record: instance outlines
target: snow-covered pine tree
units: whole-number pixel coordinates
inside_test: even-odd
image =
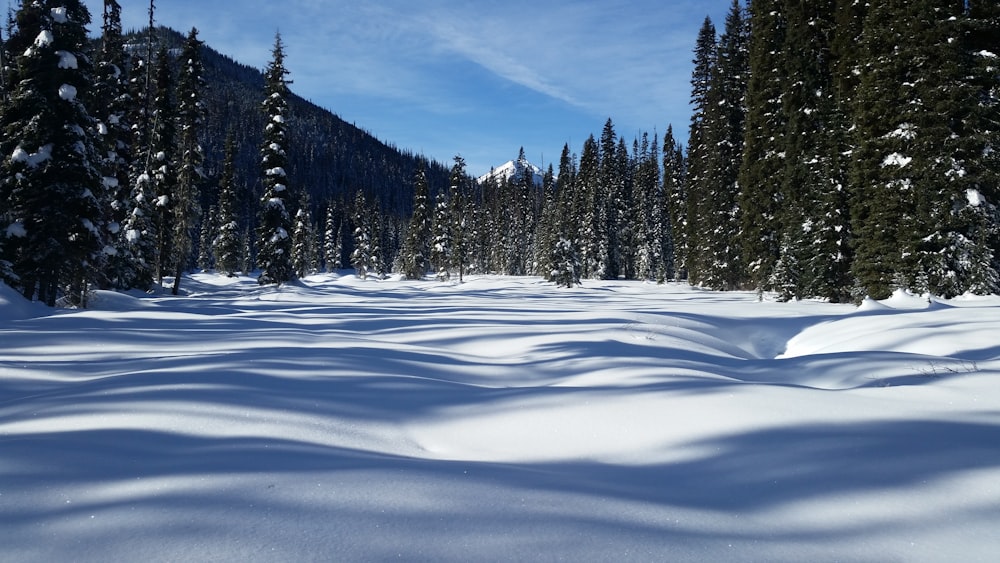
[[[198,30],[193,28],[188,34],[179,58],[180,68],[177,92],[177,116],[179,133],[178,144],[179,161],[176,186],[171,207],[173,232],[170,255],[174,278],[172,293],[178,295],[183,273],[190,268],[194,242],[194,234],[200,214],[200,186],[206,176],[203,169],[204,155],[199,139],[207,113],[202,98],[205,85],[201,49],[204,43],[198,39]]]
[[[95,143],[96,124],[84,104],[94,80],[86,28],[91,18],[86,6],[77,0],[44,1],[22,2],[14,15],[15,25],[5,46],[13,56],[8,99],[0,116],[3,134],[0,138],[0,153],[6,155],[0,175],[0,200],[5,202],[6,213],[0,231],[9,235],[4,245],[4,259],[11,262],[18,289],[27,297],[54,306],[61,293],[71,305],[86,306],[87,293],[106,257],[106,212],[108,203],[100,170],[101,158]]]
[[[637,156],[638,163],[634,183],[634,191],[632,219],[636,244],[635,255],[635,270],[637,279],[651,281],[657,279],[660,272],[665,272],[668,268],[665,263],[669,258],[662,253],[666,245],[663,239],[666,232],[663,228],[663,210],[658,143],[656,135],[651,142],[647,133],[643,133],[642,140]]]
[[[577,192],[578,223],[579,227],[578,236],[582,269],[581,278],[603,278],[604,270],[600,268],[601,263],[599,259],[601,243],[601,234],[598,230],[602,215],[599,208],[600,202],[600,158],[598,144],[594,136],[590,135],[583,145],[574,185]]]
[[[458,272],[459,282],[463,281],[466,265],[468,261],[469,244],[466,229],[466,185],[468,180],[466,170],[466,165],[463,157],[457,154],[454,158],[454,163],[451,170],[448,203],[448,218],[451,223],[450,227],[451,239],[450,267]],[[534,175],[529,169],[527,174]]]
[[[199,233],[199,238],[197,264],[197,268],[204,271],[211,270],[215,268],[216,261],[214,253],[214,249],[213,240],[218,230],[219,211],[217,206],[211,205],[206,212],[204,210],[199,214],[202,218]]]
[[[749,48],[749,79],[747,89],[747,112],[743,157],[739,173],[740,194],[739,199],[741,261],[744,267],[747,284],[761,291],[770,289],[769,284],[780,250],[780,228],[778,217],[781,202],[781,172],[784,166],[783,140],[784,128],[783,96],[788,87],[783,51],[785,31],[784,0],[755,0],[749,3],[749,24],[752,30]],[[813,52],[802,56],[815,56]]]
[[[555,191],[554,172],[550,163],[545,175],[542,191],[542,205],[541,214],[536,226],[534,255],[532,272],[551,281],[551,275],[554,268],[553,263],[553,251],[558,240],[556,223],[559,211],[558,199]]]
[[[152,117],[150,127],[150,149],[147,157],[154,197],[152,204],[153,212],[153,222],[156,239],[154,262],[154,274],[156,282],[162,284],[164,276],[172,264],[171,257],[174,214],[173,210],[177,179],[177,153],[176,106],[174,98],[176,86],[170,62],[170,55],[166,46],[161,46],[156,56],[155,79],[155,94],[152,106]]]
[[[708,257],[704,251],[706,243],[703,233],[710,229],[704,225],[708,218],[703,210],[711,196],[707,191],[709,162],[712,151],[708,138],[708,120],[711,115],[713,99],[712,87],[717,57],[716,29],[710,18],[706,17],[700,29],[695,45],[691,83],[691,101],[692,113],[688,143],[685,185],[685,227],[682,238],[685,249],[684,264],[690,284],[702,283]]]
[[[216,270],[228,276],[233,276],[240,271],[241,237],[239,222],[238,202],[234,161],[236,148],[234,134],[229,132],[225,145],[223,166],[219,184],[218,216],[216,233],[212,244]]]
[[[123,228],[133,207],[129,201],[131,190],[129,175],[132,156],[131,151],[131,129],[128,122],[129,109],[132,104],[127,77],[127,65],[121,21],[121,8],[117,0],[104,0],[102,33],[95,71],[96,79],[89,105],[92,114],[98,121],[99,149],[103,158],[101,169],[109,199],[108,240],[115,252],[109,256],[100,284],[124,290],[133,286],[137,277],[136,268],[137,257],[133,254]]]
[[[144,50],[140,55],[133,55],[131,70],[128,74],[128,90],[131,103],[128,108],[127,120],[130,125],[132,155],[129,172],[129,193],[126,203],[126,215],[122,228],[122,233],[130,260],[133,277],[128,286],[145,290],[151,288],[157,269],[158,239],[156,221],[156,199],[153,181],[154,152],[152,147],[153,87],[153,69],[152,64],[155,40],[153,13],[154,6],[151,1],[149,16],[150,20]]]
[[[453,225],[450,215],[450,206],[444,192],[438,192],[435,201],[432,230],[433,235],[430,253],[431,266],[435,272],[436,277],[441,281],[446,281],[450,279],[450,273],[452,246],[452,237],[451,230]]]
[[[408,226],[401,259],[402,272],[407,279],[422,279],[429,269],[432,218],[429,197],[429,191],[424,162],[420,160],[414,174],[414,193],[413,210]]]
[[[373,265],[376,259],[377,253],[376,247],[377,241],[372,222],[372,212],[368,209],[368,204],[362,192],[357,191],[354,202],[354,249],[351,255],[351,264],[359,278],[366,280],[369,274],[374,272]]]
[[[700,268],[694,282],[709,288],[731,290],[742,286],[739,245],[739,191],[738,174],[742,156],[746,109],[745,100],[748,75],[748,27],[738,0],[734,0],[727,17],[724,32],[719,39],[703,123],[704,136],[703,141],[707,150],[706,166],[697,182],[697,192],[691,187],[698,216],[696,252],[700,255]]]
[[[257,262],[261,272],[258,278],[259,284],[279,284],[292,280],[294,273],[292,266],[291,218],[288,209],[291,200],[287,184],[286,123],[288,115],[288,73],[284,64],[284,48],[280,34],[277,34],[272,52],[272,59],[265,73],[265,97],[262,107],[266,122],[261,153],[264,192],[261,201]]]
[[[663,176],[662,195],[664,210],[663,230],[662,241],[664,245],[662,252],[669,261],[670,268],[662,272],[661,278],[665,281],[669,279],[687,279],[687,198],[685,178],[686,172],[683,146],[675,139],[672,126],[670,124],[664,137],[663,146]]]
[[[315,245],[316,236],[311,211],[311,202],[308,192],[303,190],[299,197],[298,208],[293,226],[292,241],[292,265],[297,277],[304,277],[313,273],[312,268],[315,261],[316,250]]]
[[[863,61],[860,84],[855,101],[854,128],[857,142],[852,171],[852,216],[856,245],[854,269],[863,292],[878,300],[898,288],[951,296],[968,290],[968,260],[976,244],[968,239],[968,226],[962,224],[961,209],[972,207],[969,189],[977,174],[974,164],[981,154],[973,132],[980,88],[976,84],[976,62],[966,46],[966,5],[962,2],[934,2],[929,0],[916,3],[889,2],[873,4],[868,12],[862,37]]]
[[[335,201],[331,199],[326,206],[323,254],[323,259],[326,272],[335,272],[343,267],[342,260],[343,245],[340,216]]]

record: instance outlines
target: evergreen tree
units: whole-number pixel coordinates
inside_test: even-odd
[[[558,175],[555,188],[558,210],[552,219],[554,223],[554,246],[552,250],[551,266],[552,270],[546,278],[560,286],[571,287],[581,284],[582,266],[580,256],[579,230],[581,225],[580,210],[578,206],[576,175],[575,165],[571,156],[568,144],[565,144],[561,154]]]
[[[176,159],[177,153],[176,110],[174,97],[175,89],[175,82],[170,62],[169,51],[162,45],[157,54],[156,69],[156,91],[152,106],[152,117],[150,133],[150,146],[148,157],[151,174],[151,182],[154,195],[153,208],[153,227],[156,238],[154,257],[154,275],[157,283],[162,283],[166,270],[171,264],[172,237],[174,233],[173,218],[174,195],[176,191],[177,181]]]
[[[95,138],[96,124],[84,105],[94,79],[86,28],[91,16],[84,5],[76,0],[22,2],[15,15],[16,25],[5,46],[14,56],[9,98],[0,116],[3,133],[0,148],[5,157],[0,175],[0,197],[6,208],[0,231],[8,234],[0,260],[10,261],[17,286],[27,298],[54,305],[61,291],[70,304],[86,306],[87,292],[106,258],[106,211],[109,206],[100,169],[101,161]]]
[[[312,217],[309,193],[304,190],[300,196],[292,234],[292,253],[293,257],[292,262],[293,268],[297,277],[304,277],[313,273],[312,267],[315,261],[316,252],[315,243],[316,237]]]
[[[287,183],[286,124],[288,113],[289,82],[286,77],[288,73],[284,65],[284,47],[279,33],[276,37],[272,55],[272,60],[265,73],[265,98],[262,107],[266,122],[261,157],[264,191],[261,201],[257,260],[261,271],[258,281],[261,285],[283,283],[292,279],[294,274],[291,262],[292,241],[290,236],[291,220],[288,210],[289,195]]]
[[[451,231],[453,224],[450,215],[451,210],[444,192],[439,192],[435,201],[432,230],[433,236],[430,257],[431,265],[440,281],[446,281],[450,279],[450,268],[452,261],[451,255],[452,251],[452,235]]]
[[[366,280],[369,274],[375,271],[379,253],[377,248],[378,242],[376,230],[373,221],[373,213],[370,209],[363,193],[359,191],[356,195],[354,203],[354,250],[351,255],[351,264],[359,278]]]
[[[410,219],[402,255],[402,272],[407,279],[421,279],[428,272],[431,241],[431,214],[428,185],[423,162],[419,162],[414,175],[414,194],[413,211]]]
[[[924,0],[916,3],[890,2],[873,4],[866,18],[862,41],[864,65],[855,102],[854,127],[857,143],[852,170],[852,217],[856,254],[853,268],[863,292],[875,298],[885,298],[896,288],[952,296],[968,290],[973,280],[988,276],[992,257],[976,253],[979,246],[976,242],[980,212],[987,210],[969,190],[981,180],[976,165],[982,154],[981,138],[974,133],[981,121],[975,118],[980,107],[975,57],[966,47],[966,3]]]
[[[324,260],[326,272],[333,272],[343,267],[342,260],[343,245],[339,216],[334,201],[332,200],[327,204],[324,237]]]
[[[235,275],[240,269],[241,237],[237,205],[238,201],[235,174],[234,156],[236,150],[234,134],[230,132],[225,143],[223,167],[219,184],[218,223],[215,237],[212,244],[215,258],[215,266],[217,271],[231,277]]]
[[[139,260],[132,252],[123,228],[133,207],[129,203],[130,188],[129,169],[131,161],[131,133],[127,116],[132,101],[128,89],[126,58],[121,20],[121,8],[117,0],[104,0],[104,7],[102,35],[95,72],[95,83],[90,105],[93,116],[98,120],[99,149],[103,159],[101,170],[108,193],[110,205],[108,218],[109,242],[114,251],[109,257],[101,285],[124,289],[133,287],[137,277],[135,264]]]
[[[467,178],[465,160],[459,155],[455,155],[450,177],[450,185],[448,203],[448,217],[450,221],[451,245],[450,262],[453,269],[457,270],[460,284],[463,280],[465,270],[468,260],[468,253],[469,249],[467,231],[466,214],[465,189]],[[526,173],[533,185],[533,175],[530,169]]]
[[[601,237],[606,234],[601,227],[603,223],[602,201],[600,193],[600,159],[598,145],[592,134],[584,143],[580,159],[578,172],[575,178],[575,190],[578,195],[576,206],[578,210],[580,255],[582,266],[581,276],[585,278],[603,278],[605,273],[601,259],[603,243]]]
[[[202,211],[200,215],[202,219],[200,228],[198,249],[197,268],[204,271],[214,269],[216,262],[214,254],[214,247],[212,243],[218,229],[219,216],[217,207],[213,205],[209,207],[207,211]]]
[[[191,29],[180,55],[180,73],[177,92],[177,114],[179,133],[179,161],[176,188],[171,204],[173,233],[170,250],[170,256],[174,274],[172,293],[178,295],[182,275],[190,266],[196,222],[200,215],[200,185],[205,176],[203,168],[204,156],[199,140],[205,118],[205,107],[202,101],[204,86],[204,69],[201,59],[202,42],[198,38],[198,29]]]
[[[672,126],[669,126],[663,142],[663,182],[662,193],[664,212],[662,242],[664,246],[661,253],[669,260],[670,269],[662,272],[664,281],[670,278],[679,279],[687,279],[687,240],[688,226],[687,213],[686,172],[683,148],[675,139]]]
[[[741,260],[744,266],[747,283],[762,291],[770,289],[769,283],[779,256],[781,239],[778,214],[783,201],[781,197],[781,173],[784,167],[784,122],[783,97],[789,85],[784,59],[788,52],[784,51],[786,23],[784,13],[785,0],[753,0],[749,5],[749,18],[752,31],[749,48],[749,79],[747,89],[747,113],[742,164],[739,171],[740,196],[739,203],[741,211],[740,228]],[[814,53],[789,53],[794,56],[812,57]]]
[[[699,254],[699,269],[693,272],[693,282],[715,289],[737,289],[742,283],[739,246],[739,194],[738,171],[742,160],[748,63],[747,53],[748,29],[738,0],[734,0],[726,20],[725,31],[719,39],[715,63],[712,69],[702,130],[704,168],[690,186],[692,199],[697,213],[696,246],[691,249]]]
[[[702,283],[708,257],[704,252],[706,241],[703,234],[711,229],[705,226],[707,214],[703,208],[710,202],[711,193],[707,191],[709,179],[709,162],[713,149],[710,145],[708,125],[712,110],[711,104],[715,101],[712,76],[716,73],[717,47],[715,26],[707,16],[699,32],[695,45],[691,83],[691,99],[692,113],[687,153],[687,163],[685,185],[685,227],[682,238],[685,249],[684,266],[691,284]]]

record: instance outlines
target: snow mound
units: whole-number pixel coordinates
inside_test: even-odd
[[[32,318],[43,314],[45,310],[40,305],[30,302],[25,299],[13,289],[0,281],[0,320],[8,321]]]

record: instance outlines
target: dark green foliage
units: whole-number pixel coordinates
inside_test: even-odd
[[[414,197],[413,208],[401,257],[401,270],[407,279],[422,279],[430,267],[430,258],[432,217],[429,196],[428,186],[423,163],[417,166],[414,176]]]
[[[240,271],[241,238],[240,217],[238,210],[238,196],[233,159],[235,152],[235,138],[229,134],[225,146],[225,155],[222,173],[219,184],[219,190],[217,224],[216,234],[212,242],[216,270],[229,276],[233,276]]]
[[[257,262],[261,270],[258,280],[260,284],[281,284],[293,279],[290,203],[291,199],[288,186],[287,161],[287,148],[288,88],[287,71],[284,65],[284,50],[279,34],[272,49],[272,60],[265,74],[265,86],[262,112],[266,119],[264,127],[264,138],[261,148],[261,159],[263,192],[260,212]]]
[[[86,27],[91,17],[83,3],[74,0],[23,2],[15,15],[16,27],[5,46],[13,56],[8,97],[2,106],[0,152],[6,156],[0,174],[0,201],[5,202],[0,231],[9,237],[4,242],[0,261],[11,263],[7,277],[27,297],[52,305],[62,295],[70,305],[86,306],[87,294],[112,249],[106,247],[108,199],[100,169],[102,162],[95,140],[96,124],[84,104],[91,94],[93,71]]]
[[[205,87],[203,66],[201,62],[201,52],[203,44],[198,38],[198,30],[192,29],[180,54],[180,71],[177,90],[178,158],[175,192],[171,195],[172,225],[172,238],[170,242],[170,260],[173,267],[174,279],[172,293],[177,296],[183,273],[189,269],[194,245],[194,235],[200,214],[200,199],[201,185],[205,179],[203,151],[199,140],[205,117],[205,107],[202,101],[202,93]]]

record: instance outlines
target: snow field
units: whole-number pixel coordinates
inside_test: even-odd
[[[861,306],[758,301],[752,293],[711,293],[681,285],[599,281],[568,291],[531,278],[472,277],[465,283],[360,280],[350,275],[317,275],[280,288],[258,287],[251,279],[198,274],[183,284],[190,292],[182,298],[101,292],[87,311],[51,310],[26,303],[0,285],[0,558],[19,561],[196,560],[706,560],[989,561],[1000,546],[1000,298],[965,298],[942,302],[903,294]]]

